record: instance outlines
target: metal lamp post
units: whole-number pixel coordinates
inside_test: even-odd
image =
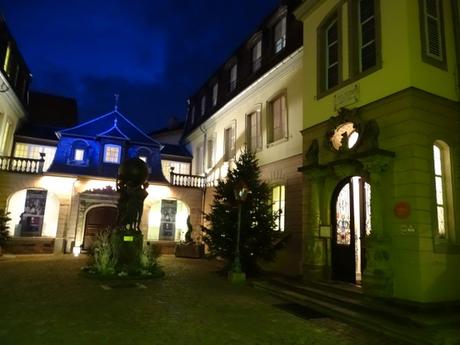
[[[244,282],[246,278],[245,273],[241,270],[240,249],[240,243],[241,223],[242,203],[244,203],[247,197],[249,190],[244,182],[241,181],[235,185],[234,192],[235,200],[237,201],[238,205],[237,233],[236,239],[235,256],[233,265],[232,269],[229,273],[229,279],[233,282]]]

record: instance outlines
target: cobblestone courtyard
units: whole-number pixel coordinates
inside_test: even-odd
[[[249,286],[233,286],[215,272],[218,267],[216,263],[211,261],[177,259],[167,256],[160,258],[166,275],[163,279],[111,287],[80,274],[80,267],[85,264],[85,258],[41,256],[4,259],[0,260],[0,345],[107,344],[185,344],[189,345],[224,344],[258,344],[262,345],[329,344],[371,345],[396,344],[392,340],[376,334],[367,332],[308,311],[295,311],[283,302]]]

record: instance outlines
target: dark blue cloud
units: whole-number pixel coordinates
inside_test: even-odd
[[[110,1],[92,0],[0,0],[0,7],[34,77],[32,88],[77,98],[83,120],[111,110],[113,106],[113,93],[120,93],[120,108],[145,128],[152,129],[164,126],[170,116],[184,117],[186,100],[225,60],[277,4],[278,0],[241,0],[225,1],[203,0],[192,1],[186,0],[114,0]]]

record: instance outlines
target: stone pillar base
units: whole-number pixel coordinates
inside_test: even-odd
[[[326,280],[330,278],[330,270],[328,266],[322,265],[307,264],[303,266],[303,277],[302,277],[304,281],[313,281]]]
[[[372,273],[364,272],[362,276],[362,283],[363,291],[368,295],[378,297],[392,297],[393,295],[392,277],[381,272],[376,270],[376,271]]]
[[[245,282],[246,280],[246,276],[244,272],[237,272],[229,271],[228,274],[228,278],[231,283],[237,284],[241,284]]]

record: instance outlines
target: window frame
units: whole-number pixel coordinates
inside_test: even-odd
[[[245,117],[245,132],[246,148],[255,153],[261,151],[263,146],[262,139],[262,125],[261,116],[262,106],[260,105],[248,112]],[[254,116],[256,122],[255,127],[256,125],[256,144],[254,149],[252,146],[252,138],[254,137],[252,131],[252,127],[251,118]]]
[[[451,153],[449,145],[444,140],[435,140],[432,145],[433,174],[434,206],[434,215],[433,217],[435,226],[434,231],[435,244],[455,244],[458,240],[455,231],[454,207],[453,186]],[[440,234],[439,223],[439,217],[438,210],[440,207],[443,209],[444,233]],[[436,164],[435,148],[439,149],[439,164]],[[442,197],[442,203],[438,203],[438,193],[441,193]],[[438,190],[437,180],[441,180],[441,191]]]
[[[342,44],[342,13],[341,6],[336,6],[323,20],[318,27],[317,32],[317,99],[321,98],[333,92],[342,86],[343,80],[343,67]],[[326,72],[326,36],[326,29],[330,27],[333,22],[337,22],[337,50],[338,72],[338,77],[337,84],[332,87],[327,88],[326,79],[328,76]]]
[[[236,153],[236,124],[234,123],[224,128],[224,137],[223,135],[224,141],[223,159],[226,163],[227,162],[234,158]],[[227,134],[231,132],[231,135]]]
[[[276,184],[271,187],[271,193],[272,211],[273,213],[277,212],[281,209],[281,213],[277,217],[275,221],[276,227],[273,231],[277,233],[281,233],[285,232],[286,228],[286,185],[284,184]],[[275,200],[275,190],[279,187],[279,199]]]
[[[267,102],[266,110],[267,114],[266,128],[267,136],[267,147],[277,144],[277,143],[287,141],[289,137],[289,114],[288,105],[287,90],[283,90],[270,98]],[[279,99],[284,97],[284,102],[285,108],[283,126],[283,136],[275,140],[274,135],[274,117],[273,104]]]
[[[213,107],[217,105],[218,97],[218,87],[219,85],[217,81],[213,84],[212,91],[212,105]]]
[[[215,140],[214,136],[207,138],[206,147],[206,169],[209,170],[213,168],[215,163]]]
[[[256,43],[252,46],[251,51],[251,63],[252,73],[254,73],[261,69],[262,63],[262,39],[258,39]]]
[[[278,54],[283,51],[286,47],[287,43],[287,18],[288,17],[284,16],[278,20],[273,27],[273,48],[274,54]],[[277,38],[277,29],[280,25],[281,29],[281,36]]]
[[[421,43],[421,51],[422,61],[444,70],[447,70],[446,43],[443,3],[442,4],[442,0],[429,0],[432,1],[436,1],[437,5],[438,12],[439,17],[437,18],[438,22],[438,33],[440,36],[440,46],[439,48],[441,56],[439,58],[429,53],[428,24],[427,25],[429,15],[426,11],[427,5],[427,0],[418,0],[419,8],[420,35]]]
[[[89,143],[84,140],[80,139],[79,139],[72,141],[70,155],[67,160],[67,164],[69,165],[80,166],[88,166],[89,162]],[[74,159],[76,158],[76,151],[79,150],[83,151],[83,156],[81,160]]]
[[[196,158],[195,169],[196,175],[203,175],[205,171],[204,166],[204,144],[205,143],[201,142],[197,145],[196,150]]]
[[[230,67],[229,72],[229,92],[233,92],[236,88],[238,80],[238,65],[239,64],[235,63]]]
[[[200,113],[201,117],[205,117],[204,116],[206,112],[206,104],[207,98],[206,100],[206,95],[203,95],[200,100]]]
[[[356,80],[374,72],[382,67],[381,36],[381,25],[380,4],[380,0],[373,0],[374,6],[374,29],[375,61],[374,65],[364,70],[362,68],[361,40],[362,26],[360,20],[360,4],[362,0],[353,0],[349,8],[349,17],[352,23],[350,26],[351,30],[348,39],[348,43],[351,48],[350,50],[349,67],[351,79]]]
[[[122,149],[120,145],[114,144],[109,143],[104,145],[103,156],[103,163],[112,164],[120,164],[121,160],[121,157]],[[117,151],[117,156],[116,161],[110,160],[111,154],[109,158],[108,157],[108,151],[111,149],[116,149]]]

